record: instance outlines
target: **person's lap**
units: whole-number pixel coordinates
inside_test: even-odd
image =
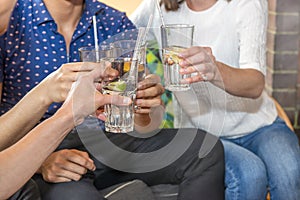
[[[283,120],[277,119],[273,125],[268,127],[263,128],[252,134],[255,136],[250,138],[245,142],[244,147],[248,149],[255,153],[265,164],[267,170],[269,187],[270,193],[272,199],[300,199],[300,152],[298,139],[295,133],[288,128]]]
[[[97,177],[95,182],[97,189],[96,189],[92,180],[88,181],[85,179],[76,182],[60,184],[54,184],[46,185],[47,190],[42,192],[51,193],[49,199],[58,199],[57,195],[61,193],[66,193],[61,199],[71,197],[68,195],[76,196],[80,199],[85,196],[79,192],[80,190],[86,193],[93,194],[95,195],[90,195],[99,198],[98,189],[102,189],[121,182],[125,182],[136,179],[140,179],[151,185],[162,184],[166,183],[171,184],[178,184],[193,176],[198,176],[212,165],[215,165],[216,170],[218,170],[217,174],[209,174],[209,178],[203,179],[203,181],[199,178],[199,188],[207,188],[206,185],[213,184],[216,186],[211,190],[218,191],[223,190],[223,176],[222,168],[224,172],[224,163],[222,159],[223,152],[223,148],[219,141],[216,139],[213,145],[216,146],[207,156],[209,158],[198,159],[199,149],[206,134],[200,131],[196,132],[196,139],[192,141],[192,145],[188,147],[186,152],[183,152],[184,156],[167,166],[163,166],[162,169],[155,170],[143,173],[130,173],[122,172],[118,170],[114,170],[109,167],[105,167],[95,159],[96,165],[100,167],[96,172]],[[153,137],[147,139],[135,138],[120,134],[107,134],[113,142],[119,144],[126,150],[131,150],[142,153],[152,152],[159,149],[165,145],[171,143],[175,135],[177,130],[164,130]],[[211,199],[222,199],[223,192],[220,192]],[[184,170],[188,167],[193,165],[202,167],[194,168],[190,168],[194,170]],[[46,183],[39,183],[39,185],[44,187]],[[201,186],[202,181],[208,182]],[[203,189],[203,193],[207,192],[207,189]],[[167,158],[161,157],[159,159],[165,159]],[[191,188],[198,188],[196,186]],[[173,153],[171,150],[169,153]],[[185,165],[183,167],[179,165]],[[212,170],[212,173],[216,172]],[[194,175],[190,173],[196,173]]]
[[[73,181],[61,183],[49,183],[44,181],[41,175],[35,175],[35,177],[34,178],[39,187],[41,195],[43,200],[64,200],[68,199],[77,200],[87,199],[92,200],[100,200],[104,199],[104,198],[94,186],[93,183],[93,178],[89,176],[85,176],[79,181]]]
[[[230,200],[237,200],[244,199],[242,200],[264,199],[267,193],[267,176],[264,164],[261,159],[256,156],[255,154],[244,148],[232,142],[225,140],[221,140],[224,146],[225,158],[225,184],[226,188],[225,193],[225,199]]]
[[[226,194],[227,199],[235,199],[233,195],[243,195],[243,198],[241,199],[247,199],[245,195],[247,195],[249,199],[256,199],[254,195],[264,196],[266,189],[266,184],[268,184],[273,199],[299,199],[300,188],[300,170],[300,160],[299,145],[297,137],[286,125],[283,120],[277,119],[272,125],[264,127],[248,135],[241,138],[223,141],[222,139],[225,151],[225,156],[226,170],[225,174],[227,187]],[[233,190],[239,190],[238,194]],[[258,199],[262,199],[265,197],[261,197]]]

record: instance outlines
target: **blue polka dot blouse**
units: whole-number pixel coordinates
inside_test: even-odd
[[[95,14],[97,19],[98,35],[99,42],[105,41],[117,34],[122,35],[121,33],[127,33],[135,28],[131,21],[126,17],[125,13],[120,12],[96,0],[85,0],[85,9],[72,38],[69,55],[67,55],[66,44],[63,36],[57,32],[57,25],[51,16],[42,0],[18,0],[11,17],[7,32],[0,37],[0,80],[3,84],[2,100],[0,108],[0,114],[4,113],[14,106],[28,91],[44,79],[45,77],[65,63],[79,61],[79,57],[78,48],[85,46],[94,46],[94,42],[92,18]],[[58,108],[61,104],[51,104],[44,118],[51,116]]]

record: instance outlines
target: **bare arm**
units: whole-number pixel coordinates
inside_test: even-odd
[[[0,158],[3,162],[0,166],[0,174],[1,178],[0,182],[2,186],[0,186],[0,199],[6,199],[19,189],[22,185],[26,183],[39,167],[47,156],[53,151],[62,140],[66,134],[70,131],[73,125],[72,115],[69,113],[62,113],[60,112],[40,125],[34,129],[26,136],[21,140],[14,145],[4,151],[0,152]]]
[[[76,81],[81,74],[87,73],[94,69],[98,65],[92,65],[80,63],[69,63],[63,65],[56,71],[43,80],[35,89],[30,91],[16,106],[5,114],[1,116],[0,121],[1,126],[0,127],[0,151],[13,144],[25,135],[32,127],[36,125],[46,111],[50,104],[54,102],[60,102],[64,101],[70,89],[73,82]],[[1,122],[5,121],[5,123]]]
[[[47,101],[46,95],[45,94],[46,90],[42,84],[31,91],[12,109],[0,117],[0,122],[1,126],[0,127],[0,151],[10,146],[23,137],[25,133],[26,133],[40,120],[42,116],[46,111],[51,102]]]
[[[195,46],[181,52],[181,57],[184,59],[180,62],[182,67],[181,72],[183,74],[196,74],[191,77],[192,78],[188,78],[184,81],[191,83],[202,81],[209,81],[213,84],[231,94],[237,96],[251,98],[258,98],[261,94],[264,88],[265,81],[264,76],[261,72],[255,69],[241,69],[232,67],[225,64],[217,61],[212,53],[212,50],[208,47],[199,47]]]
[[[130,99],[118,96],[103,95],[98,91],[96,90],[94,82],[100,75],[99,70],[94,70],[87,75],[81,76],[77,82],[73,86],[67,98],[62,107],[58,110],[56,114],[39,125],[32,130],[19,141],[12,146],[0,152],[0,160],[5,161],[0,163],[0,199],[5,199],[12,195],[16,191],[33,175],[47,157],[57,146],[75,125],[79,124],[83,121],[84,117],[95,111],[95,109],[108,103],[119,105],[127,105],[131,103]],[[33,89],[32,93],[24,98],[27,103],[36,95],[40,92],[33,93],[39,89]],[[8,124],[6,120],[11,118],[0,118],[0,124]],[[24,116],[16,116],[18,120]],[[26,104],[17,105],[21,110],[21,106]],[[35,103],[36,107],[40,106]],[[24,117],[30,118],[25,115]]]
[[[10,16],[13,9],[17,1],[18,0],[0,0],[0,35],[1,35],[6,31],[9,21]]]
[[[233,95],[242,97],[253,98],[258,98],[261,94],[264,88],[265,82],[264,75],[260,72],[258,70],[252,69],[241,69],[233,68],[222,63],[218,62],[217,63],[217,69],[218,69],[215,75],[215,79],[211,81],[213,82],[212,83],[221,88],[225,89],[225,91]]]

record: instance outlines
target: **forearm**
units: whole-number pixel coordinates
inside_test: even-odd
[[[18,0],[0,0],[0,35],[1,35],[6,31],[9,21],[10,16],[13,9],[17,1]]]
[[[45,93],[46,90],[41,83],[35,88],[28,93],[23,99],[9,111],[0,117],[0,125],[1,123],[0,130],[1,134],[0,135],[0,151],[11,145],[17,141],[21,138],[30,130],[34,127],[44,114],[51,103],[46,97]]]
[[[257,70],[253,69],[240,69],[231,67],[220,62],[216,62],[218,71],[216,71],[214,79],[212,81],[213,84],[223,89],[227,92],[235,96],[245,97],[250,98],[258,98],[261,94],[264,88],[265,83],[263,74]]]
[[[67,134],[74,126],[72,114],[68,113],[61,112],[57,112],[54,116],[48,119],[28,133],[27,135],[18,142],[0,153],[0,160],[2,161],[0,164],[0,199],[6,199],[22,186],[23,184],[27,182],[30,178],[36,171],[49,154],[53,152]]]

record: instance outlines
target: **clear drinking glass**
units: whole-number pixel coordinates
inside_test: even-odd
[[[192,46],[193,42],[194,25],[186,24],[169,24],[161,27],[162,51],[164,70],[164,74],[165,88],[171,91],[184,91],[190,89],[190,85],[181,83],[183,79],[190,77],[190,75],[181,75],[179,72],[180,68],[179,63],[181,59],[178,55],[183,50]]]
[[[132,60],[133,53],[135,46],[135,41],[126,42],[128,46],[120,46],[126,41],[118,41],[111,45],[112,51],[116,55],[112,58],[109,58],[112,64],[112,68],[118,70],[119,74],[118,78],[108,83],[104,86],[102,90],[103,94],[108,94],[113,95],[117,94],[123,96],[130,97],[133,103],[137,95],[136,94],[137,82],[144,77],[145,65],[145,61],[142,60],[145,58],[146,50],[145,46],[139,49],[139,55],[137,60]],[[104,110],[106,115],[105,128],[106,132],[121,133],[125,133],[130,132],[134,130],[134,103],[130,105],[126,106],[120,106],[112,105],[108,104],[104,106]],[[143,63],[143,66],[140,64]]]
[[[129,71],[131,64],[132,59],[136,43],[136,40],[120,40],[113,43],[112,46],[115,50],[124,60],[124,71],[125,73]],[[140,81],[144,79],[146,75],[146,70],[145,72],[146,66],[146,54],[147,44],[142,44],[139,51],[140,55],[139,54],[138,65],[138,81]]]

